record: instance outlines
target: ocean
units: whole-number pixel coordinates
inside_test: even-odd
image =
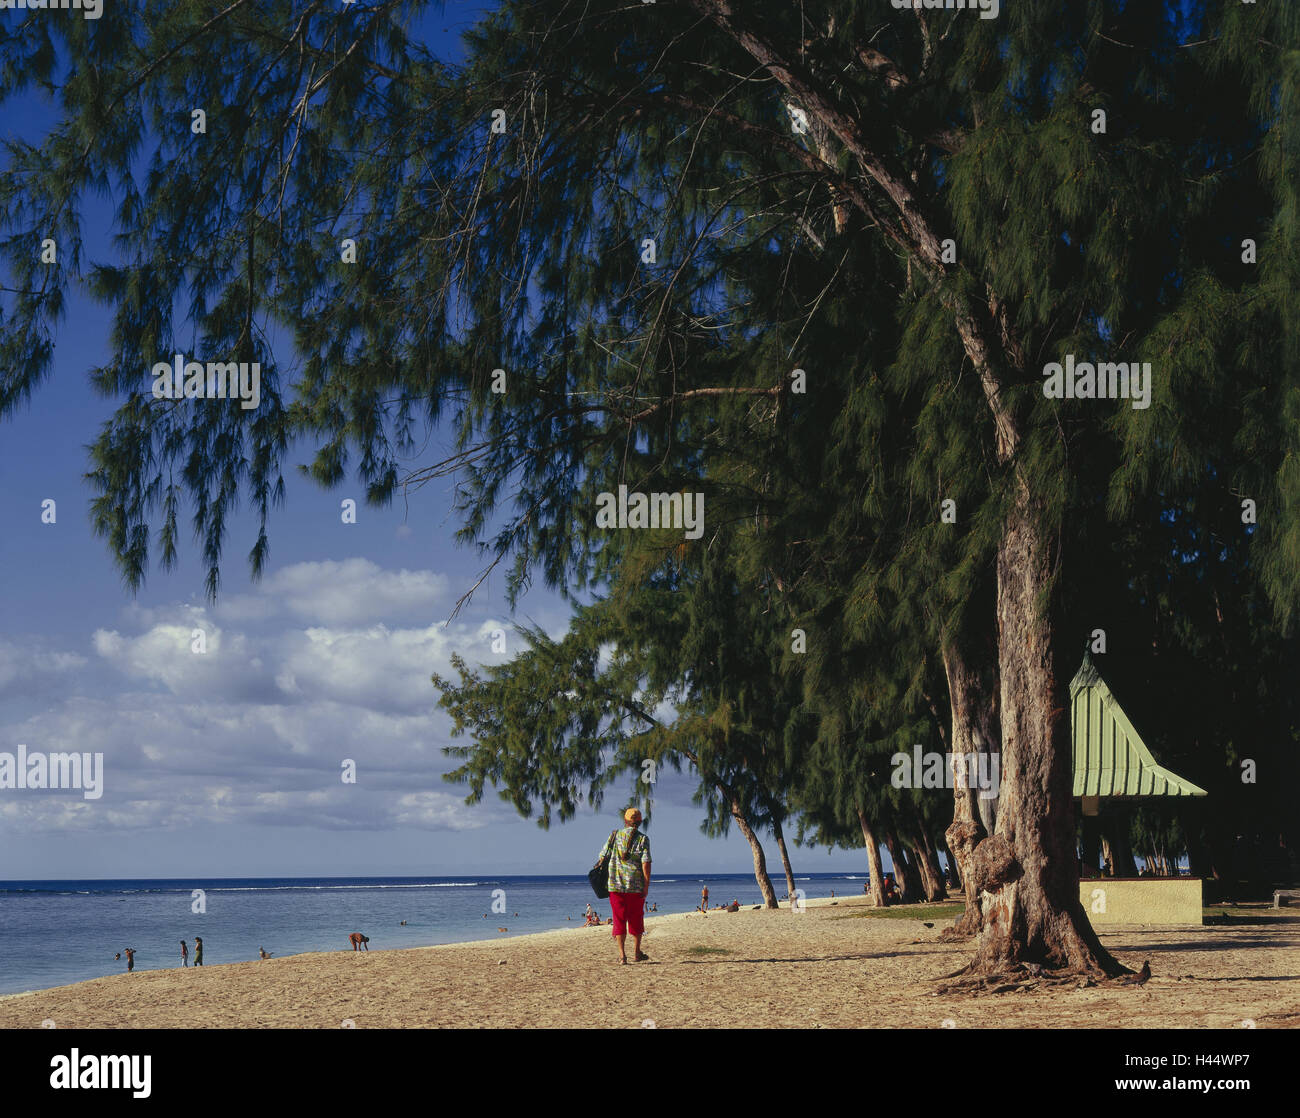
[[[204,965],[257,960],[261,946],[276,957],[311,951],[348,949],[348,934],[357,930],[370,937],[369,949],[403,948],[518,935],[579,925],[588,900],[608,918],[608,901],[597,901],[584,876],[478,876],[468,877],[282,878],[182,880],[0,881],[0,995],[67,984],[125,971],[127,961],[113,958],[126,947],[134,948],[137,971],[181,966],[180,940],[188,942],[192,965],[195,936],[204,939]],[[710,903],[760,904],[762,899],[752,874],[676,875],[653,879],[649,899],[663,913],[690,911],[698,905],[702,885],[710,886]],[[807,899],[862,894],[866,873],[855,875],[828,873],[795,876]],[[786,893],[783,875],[772,877],[778,897]]]

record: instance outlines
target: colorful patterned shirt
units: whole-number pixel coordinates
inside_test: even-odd
[[[608,887],[610,892],[631,893],[646,893],[647,885],[641,864],[651,862],[650,848],[648,838],[638,830],[630,827],[624,827],[613,836],[613,843],[608,864]]]

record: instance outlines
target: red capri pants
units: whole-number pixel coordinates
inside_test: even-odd
[[[612,932],[615,937],[626,934],[641,936],[644,931],[644,894],[612,892],[608,895],[612,912]]]

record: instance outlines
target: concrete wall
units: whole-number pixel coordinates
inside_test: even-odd
[[[1092,878],[1080,880],[1080,900],[1092,924],[1098,927],[1109,925],[1202,925],[1202,881],[1198,878],[1153,878]]]

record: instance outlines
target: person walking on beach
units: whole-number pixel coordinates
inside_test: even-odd
[[[195,953],[194,966],[198,967],[203,965],[203,942],[201,938],[195,936]]]
[[[701,911],[707,914],[708,908],[709,891],[707,885],[702,888],[702,894]]]
[[[188,967],[188,948],[185,940],[180,940],[181,947],[182,967]]]
[[[634,958],[638,963],[649,959],[641,950],[641,939],[644,933],[644,909],[651,873],[651,858],[648,838],[639,829],[643,816],[637,808],[628,808],[624,814],[625,826],[612,836],[606,847],[610,852],[608,867],[608,884],[612,914],[612,931],[618,945],[621,964],[626,964],[626,937],[629,933],[633,936]]]

